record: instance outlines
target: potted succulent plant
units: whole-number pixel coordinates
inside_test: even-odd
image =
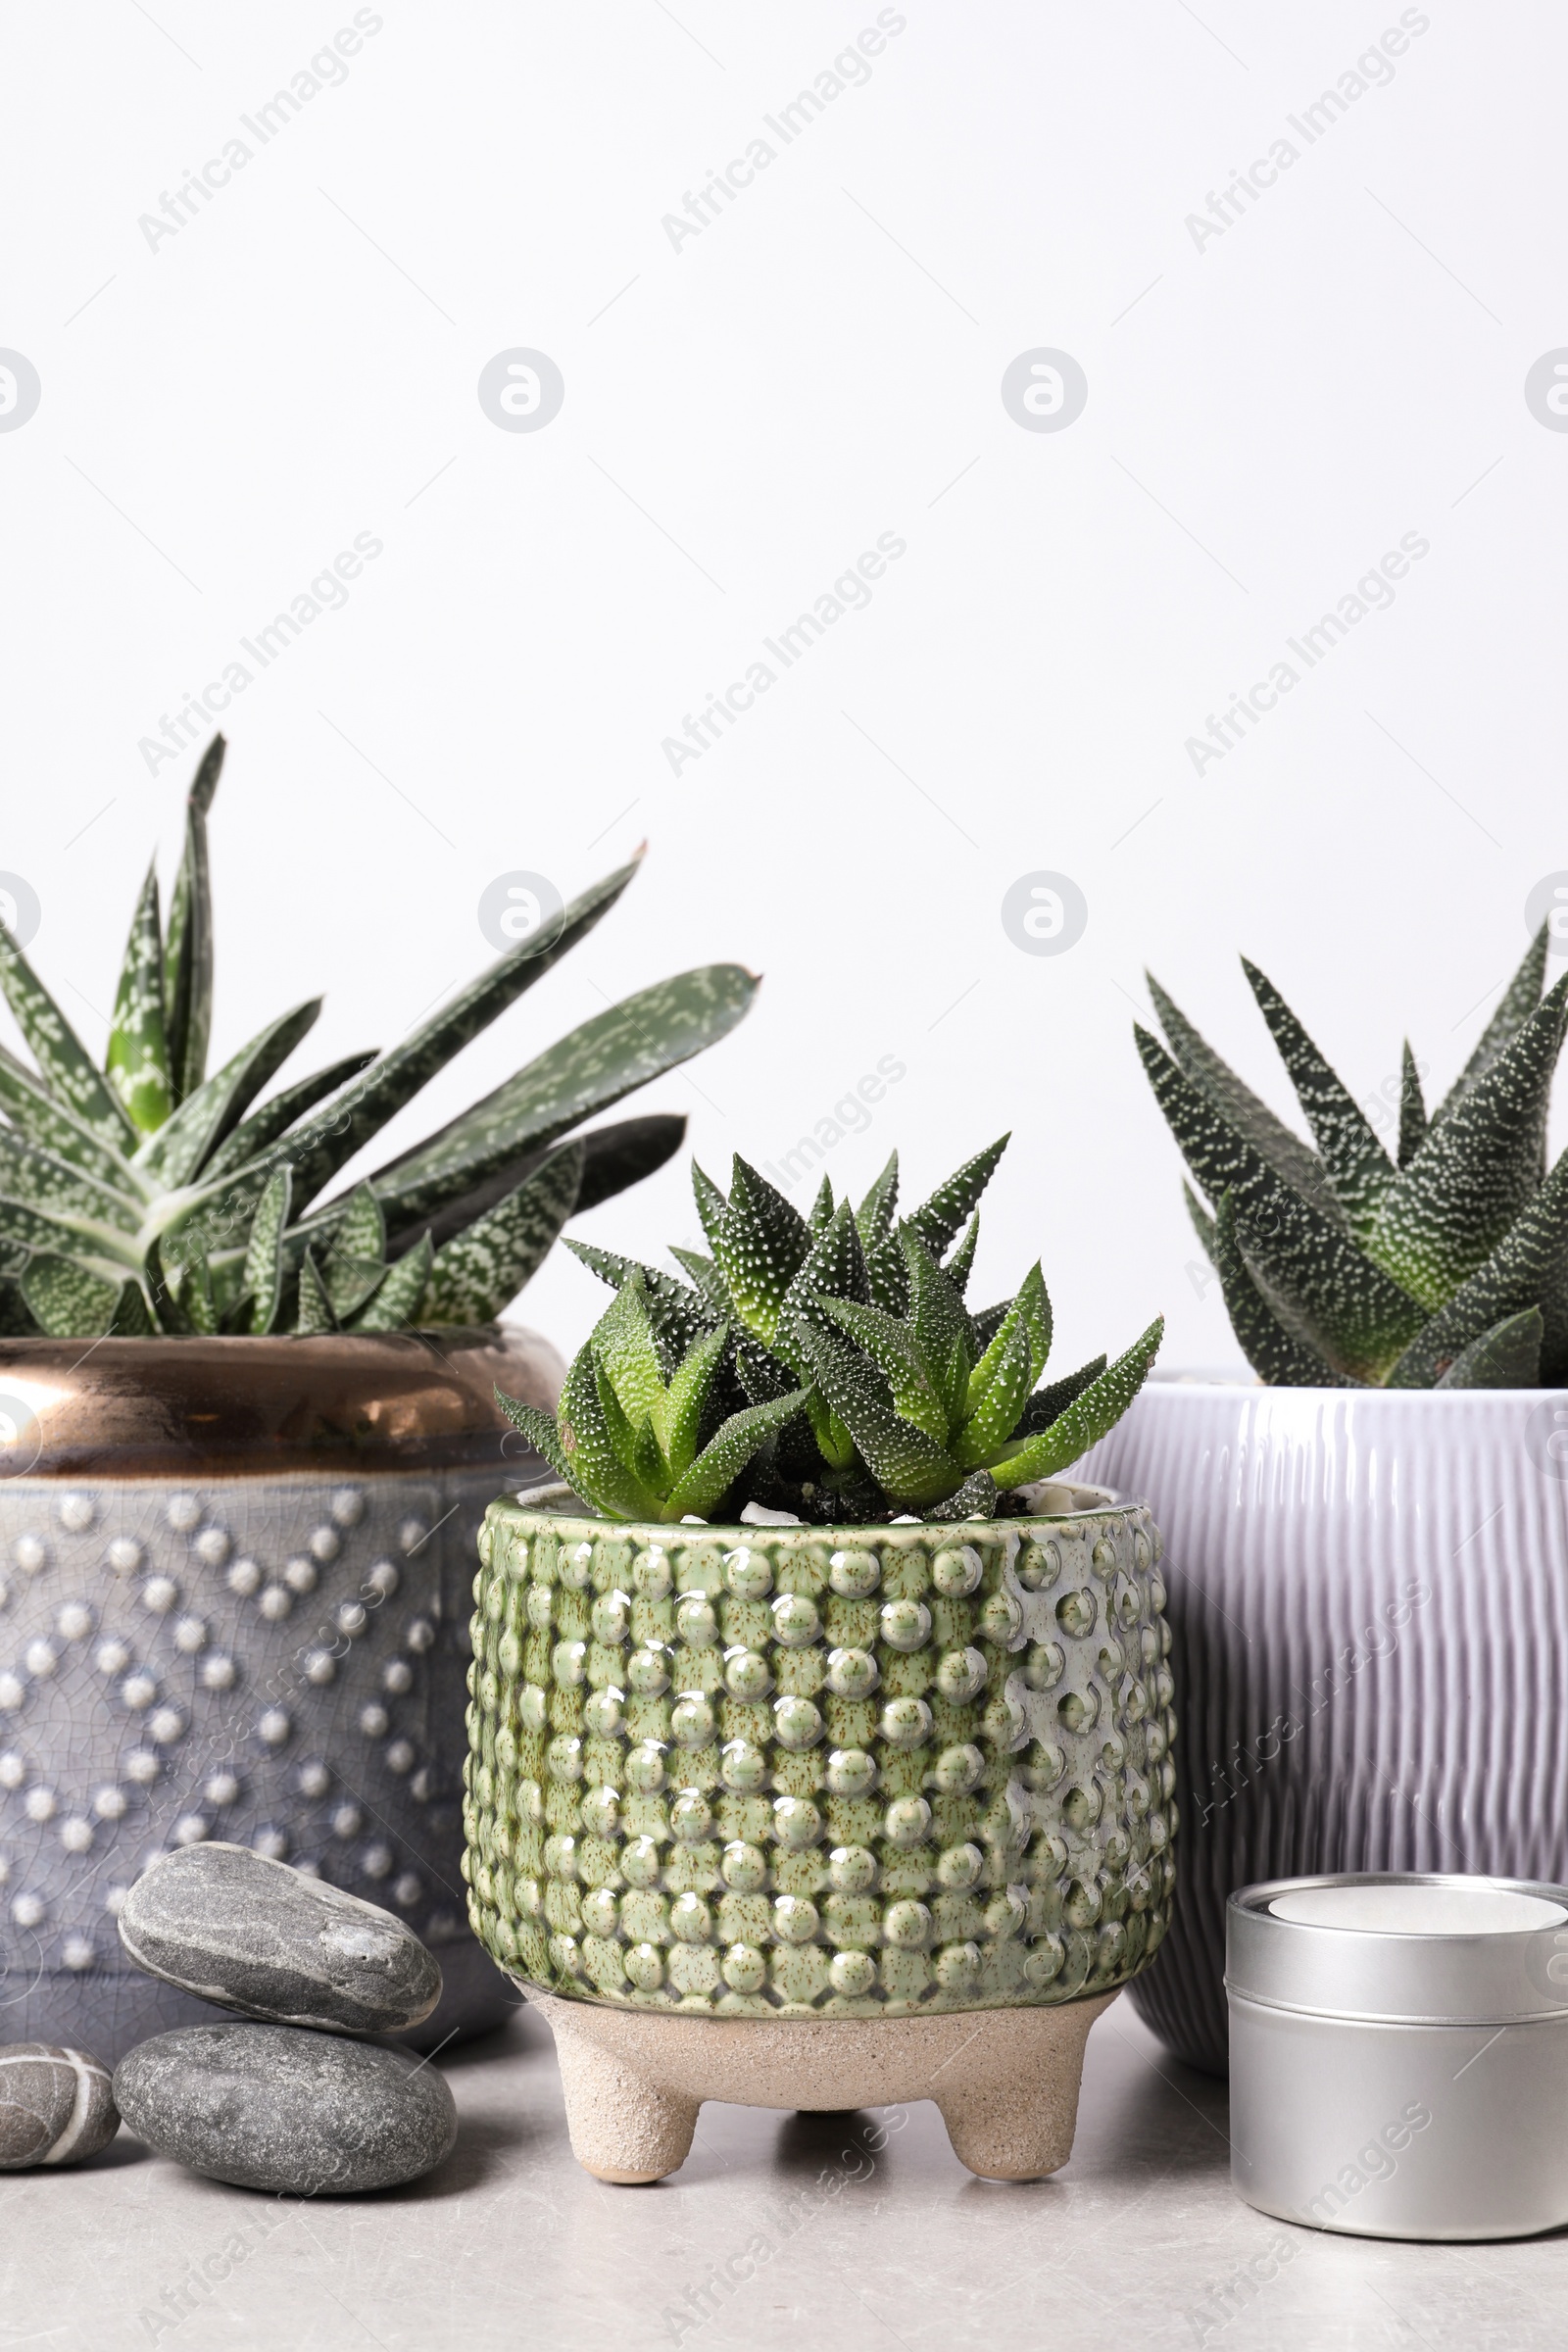
[[[682,1120],[645,1117],[574,1136],[581,1122],[732,1029],[757,985],[736,965],[712,965],[655,985],[562,1039],[431,1137],[333,1197],[332,1180],[437,1071],[582,938],[620,896],[634,865],[603,880],[382,1054],[361,1054],[269,1093],[319,1007],[301,1004],[207,1075],[213,960],[206,821],[223,759],[221,738],[207,753],[189,796],[184,851],[167,926],[150,872],[131,928],[104,1066],[97,1066],[13,939],[3,938],[0,983],[36,1065],[0,1051],[0,1998],[5,2038],[85,2043],[103,2058],[202,2007],[123,1966],[110,1914],[150,1851],[213,1836],[289,1859],[400,1911],[441,1950],[449,1993],[429,2030],[492,2023],[512,1997],[464,1928],[458,1864],[463,1616],[472,1541],[510,1446],[524,1471],[532,1459],[492,1401],[497,1377],[546,1406],[563,1367],[546,1342],[496,1324],[570,1216],[658,1166],[679,1144]]]
[[[1176,1676],[1186,1736],[1178,1775],[1184,1826],[1176,1925],[1138,2005],[1178,2053],[1217,2072],[1225,2067],[1224,1901],[1245,1883],[1327,1871],[1470,1870],[1556,1881],[1568,1874],[1568,1725],[1557,1696],[1568,1673],[1562,1598],[1567,1581],[1568,1155],[1545,1166],[1547,1097],[1568,1015],[1568,977],[1543,997],[1547,939],[1538,935],[1457,1082],[1429,1114],[1408,1044],[1403,1051],[1393,1152],[1262,972],[1245,969],[1298,1098],[1311,1143],[1275,1118],[1152,982],[1167,1048],[1140,1029],[1144,1064],[1203,1200],[1187,1193],[1193,1220],[1258,1385],[1172,1379],[1152,1383],[1087,1472],[1151,1495],[1168,1536]]]
[[[504,1396],[507,1411],[563,1483],[492,1505],[479,1540],[466,1821],[471,1921],[489,1952],[542,2007],[557,2034],[574,2152],[601,2179],[649,2180],[682,2162],[703,2098],[818,2109],[932,2095],[970,2169],[1012,2178],[1053,2170],[1069,2152],[1084,2036],[1093,2018],[1156,1950],[1169,1917],[1172,1725],[1156,1532],[1148,1511],[1058,1477],[1124,1410],[1154,1358],[1158,1322],[1123,1355],[1041,1388],[1053,1318],[1038,1264],[1011,1299],[975,1313],[964,1302],[979,1228],[973,1209],[1002,1146],[975,1157],[901,1222],[896,1159],[855,1211],[824,1184],[808,1220],[740,1158],[728,1194],[693,1169],[710,1253],[674,1250],[687,1281],[572,1243],[617,1295],[565,1379],[558,1418]]]

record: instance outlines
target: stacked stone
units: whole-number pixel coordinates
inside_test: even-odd
[[[442,2076],[407,2052],[353,2037],[405,2033],[428,2017],[441,1995],[441,1970],[410,1928],[384,1910],[251,1849],[209,1841],[164,1854],[131,1887],[120,1915],[121,1940],[136,1968],[257,2023],[183,2028],[143,2042],[122,2060],[114,2077],[114,2099],[129,2128],[156,2149],[214,2179],[251,2188],[310,2194],[368,2190],[418,2178],[448,2155],[456,2137],[456,2108]]]

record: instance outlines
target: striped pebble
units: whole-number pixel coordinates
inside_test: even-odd
[[[109,2071],[92,2057],[76,2049],[34,2042],[0,2045],[0,2172],[71,2164],[92,2157],[114,2137],[120,2123]]]

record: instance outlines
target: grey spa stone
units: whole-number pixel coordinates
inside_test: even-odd
[[[418,2178],[445,2159],[456,2139],[457,2118],[451,2090],[435,2068],[406,2052],[299,2029],[254,2024],[224,2024],[182,2029],[145,2041],[121,2062],[114,2079],[115,2098],[128,2129],[158,2151],[214,2180],[261,2190],[332,2195],[380,2188]]]
[[[275,2023],[351,2034],[398,2034],[416,2025],[434,2009],[443,1985],[438,1963],[410,1928],[385,1910],[247,1848],[219,1841],[177,1848],[155,1861],[132,1886],[120,1913],[119,1932],[123,1948],[136,1967],[208,2001]]]
[[[0,2045],[0,2172],[76,2164],[95,2154],[115,2136],[120,2121],[108,2069],[81,2050],[35,2041]]]

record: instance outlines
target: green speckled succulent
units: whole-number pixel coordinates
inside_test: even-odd
[[[474,1929],[498,1964],[522,1984],[592,2001],[717,2016],[897,2016],[1066,2000],[1114,1987],[1147,1964],[1166,1932],[1172,1884],[1172,1691],[1156,1533],[1146,1508],[1111,1506],[1092,1489],[1037,1488],[1027,1517],[856,1527],[620,1525],[577,1514],[571,1495],[492,1504],[479,1540],[464,1866]]]

